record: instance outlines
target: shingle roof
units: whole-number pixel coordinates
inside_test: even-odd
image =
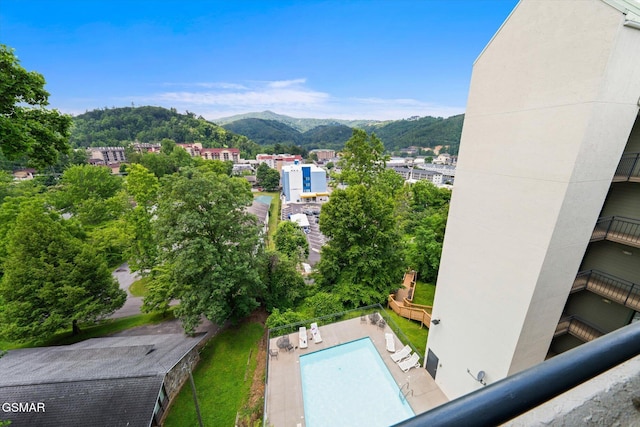
[[[180,334],[111,337],[90,339],[73,345],[12,350],[0,359],[0,404],[7,402],[44,402],[46,412],[18,413],[8,413],[0,411],[0,419],[9,418],[14,426],[149,426],[157,398],[165,376],[204,336],[188,337]]]
[[[152,419],[156,400],[163,382],[163,375],[144,377],[52,383],[44,384],[0,387],[0,402],[44,402],[44,412],[10,413],[2,413],[1,419],[8,416],[12,421],[11,427],[33,426],[44,427],[84,427],[149,426]]]
[[[11,385],[29,385],[43,383],[77,381],[97,379],[125,378],[163,374],[170,370],[203,336],[190,338],[180,334],[111,337],[90,339],[69,346],[46,347],[23,349],[9,351],[0,361],[0,387]]]

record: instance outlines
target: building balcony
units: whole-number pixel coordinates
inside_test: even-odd
[[[572,315],[573,316],[566,316],[561,318],[554,334],[554,338],[562,335],[569,334],[584,342],[589,342],[606,334],[596,326],[576,316]]]
[[[640,312],[640,285],[633,283],[597,270],[587,270],[587,271],[578,272],[570,293],[586,290],[601,296],[609,300],[633,309]]]
[[[623,155],[613,177],[613,182],[640,182],[640,153],[628,153]]]
[[[633,247],[640,248],[640,220],[616,216],[600,218],[597,222],[590,240],[591,242],[605,240],[614,242]]]

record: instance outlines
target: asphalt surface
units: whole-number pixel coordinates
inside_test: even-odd
[[[121,318],[136,315],[141,313],[140,308],[142,304],[143,297],[136,297],[132,296],[129,290],[130,285],[141,277],[136,273],[131,273],[127,263],[124,263],[115,270],[111,275],[119,282],[120,288],[127,293],[127,299],[123,307],[118,310],[111,315],[110,318]]]
[[[291,203],[283,206],[281,220],[288,220],[289,214],[306,213],[310,226],[309,231],[306,235],[310,247],[309,256],[307,262],[313,267],[320,259],[320,250],[326,240],[324,235],[320,232],[318,223],[317,222],[321,208],[321,204],[315,203]],[[316,215],[313,213],[314,211],[319,213]]]

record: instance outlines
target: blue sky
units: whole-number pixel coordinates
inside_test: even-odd
[[[24,68],[44,74],[50,94],[50,106],[73,115],[97,108],[149,105],[177,108],[181,112],[188,110],[211,120],[239,113],[268,110],[297,117],[360,119],[394,119],[429,115],[446,117],[464,112],[473,62],[515,6],[518,0],[255,1],[163,0],[0,0],[0,43],[13,47]]]

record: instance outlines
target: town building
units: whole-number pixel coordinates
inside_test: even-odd
[[[87,151],[89,155],[89,161],[93,160],[95,164],[100,164],[109,165],[113,163],[117,163],[126,162],[125,149],[124,147],[88,147]]]
[[[456,187],[452,195],[427,346],[427,370],[448,398],[455,398],[533,366],[570,347],[638,320],[640,276],[640,189],[638,163],[640,148],[640,9],[637,2],[622,0],[581,0],[549,1],[522,0],[476,60],[473,70],[456,173]]]
[[[321,201],[316,198],[324,198],[328,197],[327,188],[326,171],[314,165],[308,164],[301,164],[296,162],[292,165],[282,166],[282,183],[283,193],[287,202],[300,202],[306,199],[308,201]],[[312,199],[304,198],[311,195]]]
[[[405,181],[414,182],[424,180],[431,182],[436,185],[439,185],[443,183],[443,177],[442,173],[435,172],[428,170],[418,168],[410,167],[392,167],[392,169],[402,177]]]
[[[317,157],[318,161],[322,162],[331,160],[336,158],[336,155],[335,150],[323,149],[315,149],[317,150],[313,150],[309,153],[315,153]]]
[[[299,155],[281,154],[258,154],[256,157],[258,164],[263,163],[267,164],[270,168],[278,170],[280,172],[282,171],[282,167],[287,165],[291,165],[297,162],[301,163],[303,158]]]

